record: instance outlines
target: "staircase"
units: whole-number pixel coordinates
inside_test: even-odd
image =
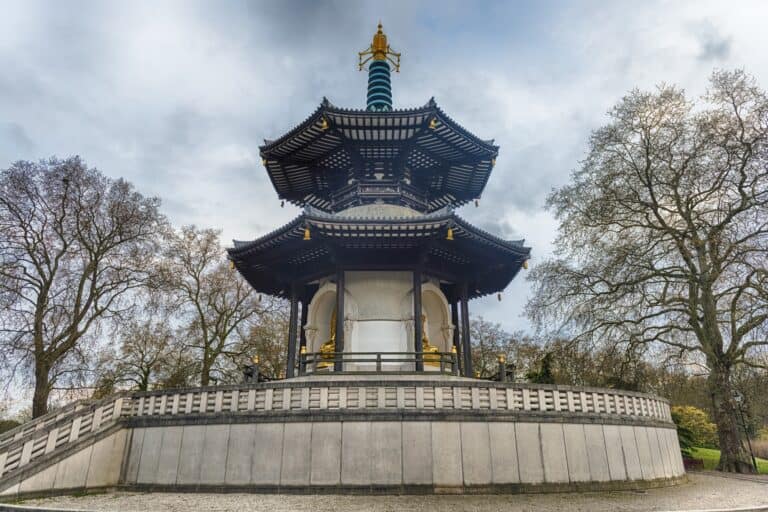
[[[63,451],[80,438],[107,428],[117,422],[125,410],[126,403],[130,403],[130,398],[123,393],[98,401],[81,400],[28,422],[0,436],[0,489],[19,472],[29,465],[55,453]]]

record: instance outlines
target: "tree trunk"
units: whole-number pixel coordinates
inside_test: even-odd
[[[708,378],[708,384],[713,402],[713,411],[714,421],[717,426],[719,445],[721,454],[717,469],[720,471],[740,473],[754,473],[755,471],[749,455],[742,444],[737,406],[734,396],[730,378],[731,367],[719,361],[710,361],[710,374]]]
[[[210,374],[211,364],[208,357],[204,354],[201,370],[201,386],[208,386],[210,381]]]
[[[32,408],[32,415],[34,419],[45,414],[48,412],[48,403],[50,392],[49,369],[46,365],[38,363],[35,367],[35,385]]]

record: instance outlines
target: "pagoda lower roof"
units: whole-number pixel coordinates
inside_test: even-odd
[[[431,99],[424,107],[386,112],[375,112],[337,108],[324,99],[319,108],[302,123],[278,139],[265,142],[260,151],[263,162],[279,197],[300,206],[311,206],[327,211],[335,211],[336,192],[357,180],[376,173],[391,175],[392,179],[403,179],[423,196],[424,211],[434,211],[446,206],[455,207],[480,197],[490,176],[499,148],[490,141],[480,139],[466,130],[448,116]]]
[[[524,246],[523,240],[511,241],[502,239],[473,226],[447,208],[427,214],[399,217],[359,217],[340,214],[329,214],[313,208],[306,208],[302,214],[281,228],[253,241],[234,241],[234,247],[228,250],[230,261],[257,291],[278,296],[288,296],[293,282],[307,283],[335,273],[338,268],[349,270],[404,270],[420,265],[424,273],[450,283],[467,283],[471,298],[501,291],[507,286],[530,256],[531,249]],[[310,240],[305,239],[305,229],[309,229]],[[448,239],[448,228],[452,231],[452,240]]]

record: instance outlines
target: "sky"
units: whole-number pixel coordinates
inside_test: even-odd
[[[483,228],[510,240],[524,238],[533,249],[532,266],[550,256],[558,224],[544,206],[551,189],[564,185],[585,155],[590,132],[607,122],[606,112],[633,88],[648,90],[663,82],[681,86],[694,98],[704,93],[712,69],[743,68],[768,88],[767,29],[768,3],[739,1],[472,2],[460,1],[139,1],[49,2],[0,0],[0,169],[16,161],[77,155],[109,176],[127,178],[142,194],[162,197],[164,212],[175,225],[190,224],[221,229],[223,241],[254,239],[292,220],[300,210],[280,203],[261,164],[258,146],[294,127],[316,109],[324,96],[339,107],[364,108],[367,76],[356,69],[357,52],[367,47],[380,19],[393,49],[403,53],[401,72],[392,76],[395,108],[423,106],[432,96],[447,114],[482,139],[494,139],[501,148],[495,168],[479,206],[465,206],[457,213]],[[531,287],[523,272],[504,292],[502,302],[491,296],[471,303],[471,311],[512,330],[530,330],[530,323],[521,315]]]

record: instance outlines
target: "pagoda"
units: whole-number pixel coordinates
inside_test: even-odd
[[[96,401],[77,401],[0,435],[0,501],[87,492],[239,492],[392,494],[521,493],[639,490],[687,481],[677,434],[667,399],[633,391],[517,382],[507,378],[505,360],[500,356],[497,379],[472,378],[468,301],[504,290],[531,255],[521,241],[507,241],[474,227],[456,215],[453,209],[480,198],[494,165],[499,147],[464,130],[430,101],[420,109],[392,110],[390,71],[399,69],[400,55],[391,49],[380,25],[370,48],[361,53],[359,63],[369,74],[366,110],[342,110],[326,101],[297,128],[260,148],[264,164],[280,199],[304,207],[300,216],[278,230],[250,242],[236,242],[228,257],[257,291],[291,299],[286,380],[260,379],[256,358],[240,384],[120,392]]]
[[[262,161],[279,199],[304,208],[301,214],[286,225],[253,241],[236,241],[228,253],[232,263],[256,291],[291,300],[286,378],[312,373],[386,371],[407,372],[440,371],[474,377],[470,351],[469,300],[504,290],[531,256],[521,240],[505,240],[472,225],[454,213],[456,208],[480,198],[495,165],[499,148],[490,140],[479,139],[443,112],[432,98],[419,108],[392,109],[391,70],[400,71],[400,54],[392,51],[380,24],[370,47],[359,54],[359,68],[368,72],[367,107],[363,109],[341,109],[325,99],[307,119],[286,134],[259,147]]]

